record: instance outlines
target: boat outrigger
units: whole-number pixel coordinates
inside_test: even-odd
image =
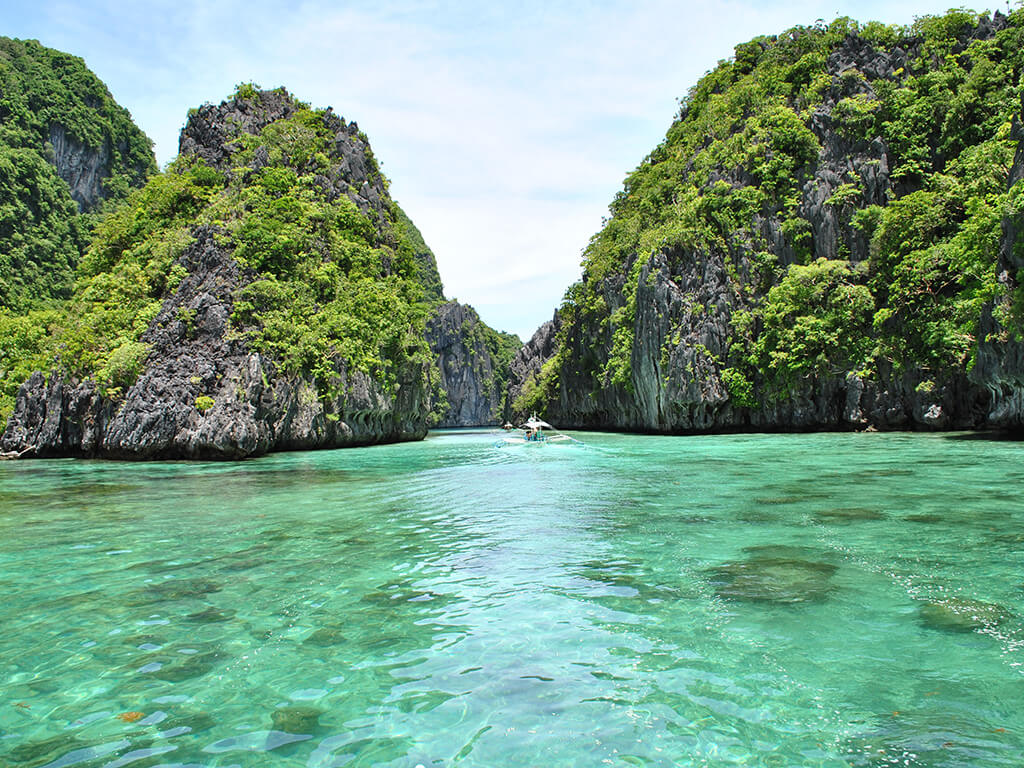
[[[506,445],[560,443],[569,442],[582,445],[581,442],[556,430],[549,424],[533,414],[529,419],[517,428],[513,428],[511,424],[505,424],[506,435],[497,441],[494,446],[501,447]]]

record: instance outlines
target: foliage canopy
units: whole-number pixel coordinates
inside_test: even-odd
[[[0,36],[0,307],[21,312],[69,296],[76,266],[87,245],[96,214],[81,215],[68,184],[60,175],[62,159],[52,142],[58,134],[71,146],[71,151],[99,158],[102,180],[101,200],[122,201],[131,187],[140,185],[157,168],[149,139],[136,127],[127,111],[116,104],[103,83],[90,72],[80,58],[42,46],[36,40],[21,41]]]

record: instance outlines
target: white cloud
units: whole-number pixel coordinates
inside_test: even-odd
[[[435,250],[448,293],[476,306],[486,321],[525,337],[550,316],[567,286],[578,276],[580,255],[624,177],[663,136],[677,108],[676,100],[740,41],[840,15],[907,24],[915,15],[943,12],[949,0],[918,0],[912,3],[725,0],[710,2],[651,0],[485,3],[396,0],[365,4],[309,0],[298,5],[267,0],[129,2],[125,0],[19,3],[8,11],[1,0],[7,35],[38,38],[45,44],[81,55],[154,140],[162,163],[176,153],[178,132],[190,107],[224,98],[238,82],[253,80],[267,87],[282,85],[315,106],[330,106],[365,129],[399,199]]]

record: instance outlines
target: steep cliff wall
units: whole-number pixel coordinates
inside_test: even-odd
[[[424,338],[428,307],[420,281],[424,261],[396,224],[399,216],[363,134],[330,111],[312,111],[282,90],[259,91],[245,85],[231,100],[194,111],[182,133],[180,157],[167,173],[153,179],[131,206],[105,220],[82,268],[85,278],[49,348],[56,352],[53,374],[36,373],[20,390],[0,448],[28,456],[93,456],[131,458],[238,458],[279,450],[331,447],[422,438],[431,410],[430,353]]]
[[[447,302],[439,306],[427,325],[427,339],[436,358],[447,405],[438,412],[437,427],[462,427],[495,425],[503,418],[506,386],[509,377],[509,363],[513,353],[520,347],[519,339],[509,334],[498,333],[486,326],[472,307],[454,302]]]
[[[988,389],[990,397],[987,424],[996,427],[1018,430],[1024,428],[1024,270],[1024,210],[1018,202],[1024,193],[1024,129],[1021,114],[1013,122],[1011,138],[1019,143],[1009,176],[1010,198],[1008,214],[1003,223],[997,266],[999,290],[997,298],[984,308],[978,334],[979,348],[976,365],[971,372],[971,381]],[[1024,99],[1020,107],[1024,116]]]
[[[983,304],[998,292],[996,265],[1003,212],[1013,193],[1007,173],[1017,141],[1005,130],[1017,108],[1016,75],[1021,66],[1022,14],[978,16],[958,11],[902,29],[842,20],[750,41],[692,89],[666,138],[630,177],[612,205],[612,217],[585,253],[583,280],[570,288],[556,319],[513,366],[517,376],[509,395],[517,416],[535,408],[559,425],[661,432],[891,428],[952,429],[994,425],[993,397],[1003,392],[1003,411],[1016,412],[1012,348],[1002,346],[1001,374],[969,372],[988,365],[976,346]]]
[[[326,399],[319,396],[315,382],[303,377],[283,376],[272,356],[260,354],[229,328],[235,291],[252,279],[216,242],[216,232],[204,227],[178,262],[190,273],[163,305],[141,339],[149,348],[144,371],[122,397],[105,395],[95,381],[35,374],[22,389],[0,447],[15,454],[27,451],[33,456],[96,456],[138,459],[167,458],[240,458],[274,451],[334,447],[421,438],[425,432],[426,397],[416,369],[405,372],[397,398],[385,392],[380,382],[362,372],[337,368],[341,394]]]

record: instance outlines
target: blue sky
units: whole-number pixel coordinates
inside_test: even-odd
[[[437,256],[447,295],[473,305],[488,324],[527,337],[553,313],[567,287],[578,277],[581,252],[597,229],[623,179],[662,138],[688,89],[741,41],[839,16],[904,24],[921,15],[945,12],[951,0],[791,2],[648,0],[488,3],[417,0],[364,2],[237,0],[74,0],[0,0],[1,35],[28,39],[81,56],[152,139],[161,166],[176,155],[178,134],[190,106],[223,100],[239,82],[254,81],[266,87],[285,86],[299,98],[358,122],[368,135],[397,200],[418,225]]]

